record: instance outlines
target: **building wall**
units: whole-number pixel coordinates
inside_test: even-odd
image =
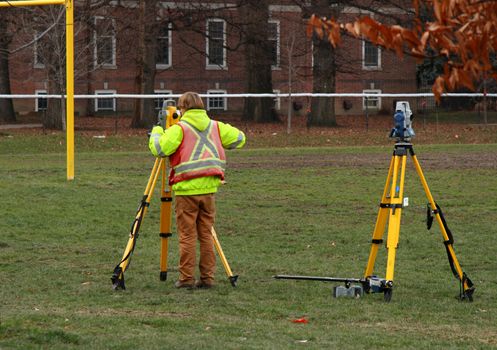
[[[186,91],[195,91],[206,94],[208,90],[222,90],[228,93],[245,93],[245,82],[246,70],[243,50],[227,51],[227,69],[207,69],[205,54],[206,40],[203,35],[189,31],[173,31],[171,66],[165,69],[159,69],[156,74],[155,89],[180,94]],[[292,1],[278,1],[276,5],[271,6],[271,20],[279,22],[279,39],[280,65],[273,69],[273,89],[285,94],[289,91],[289,70],[291,72],[291,92],[312,92],[312,50],[311,41],[306,35],[306,22],[299,8],[292,5]],[[381,55],[381,67],[374,70],[364,70],[362,66],[362,41],[349,39],[338,49],[341,58],[336,87],[337,92],[362,92],[366,90],[379,90],[386,93],[416,92],[415,74],[416,70],[414,59],[406,58],[400,60],[395,54],[383,51]],[[78,53],[83,53],[76,63],[75,94],[93,94],[98,90],[107,90],[122,94],[137,94],[136,79],[138,73],[136,51],[138,44],[136,32],[131,28],[123,30],[119,27],[123,21],[119,20],[116,41],[116,65],[113,67],[92,69],[93,52],[82,49]],[[28,48],[15,55],[11,63],[12,94],[31,94],[38,90],[46,90],[50,93],[45,69],[34,67],[33,48]],[[337,98],[336,114],[364,114],[362,98]],[[77,114],[83,115],[95,114],[95,100],[76,100],[75,107]],[[117,114],[133,114],[134,99],[117,99],[116,104]],[[239,113],[243,107],[243,98],[228,98],[227,103],[228,111],[218,113]],[[35,110],[35,102],[31,100],[15,100],[15,109],[20,112],[30,112]],[[137,8],[112,9],[114,17],[121,19],[136,16]],[[78,35],[76,50],[91,39],[93,34],[89,28],[81,28]],[[239,34],[234,28],[227,25],[227,42],[229,46],[236,46]],[[371,109],[371,113],[382,111],[390,113],[393,100],[384,98],[381,102],[381,108]],[[306,110],[310,102],[309,98],[300,98],[296,101]],[[286,114],[287,100],[280,99],[281,113]],[[289,53],[292,53],[292,67],[289,69]],[[198,24],[200,29],[207,27],[205,21]],[[353,18],[354,14],[346,13],[344,18]],[[236,10],[230,10],[230,15],[237,16]]]

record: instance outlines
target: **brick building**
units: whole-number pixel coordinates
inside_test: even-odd
[[[204,4],[208,10],[206,16],[191,25],[191,30],[178,30],[174,21],[164,24],[157,39],[157,58],[155,84],[155,94],[178,94],[191,90],[206,94],[215,93],[245,93],[245,62],[242,48],[235,49],[239,43],[239,28],[231,24],[238,15],[236,7],[226,8],[226,3],[213,1]],[[84,95],[137,94],[136,76],[138,59],[135,48],[139,45],[135,29],[132,24],[137,12],[136,1],[118,1],[122,5],[103,9],[93,15],[89,25],[80,25],[76,40],[76,78],[75,93]],[[416,65],[414,60],[407,57],[401,60],[393,53],[384,51],[368,42],[354,39],[345,39],[344,44],[338,48],[336,93],[411,93],[416,91]],[[312,42],[306,35],[306,19],[301,8],[295,5],[293,1],[272,1],[270,7],[269,34],[272,50],[272,75],[274,92],[289,92],[289,75],[291,71],[292,92],[312,92]],[[44,41],[40,40],[34,45],[12,56],[10,61],[12,94],[51,94],[47,68],[38,52]],[[76,100],[75,107],[77,115],[114,114],[132,114],[134,99],[103,98]],[[367,104],[370,113],[381,111],[390,113],[394,102],[389,98],[336,98],[336,114],[362,114]],[[219,113],[236,113],[242,111],[243,98],[216,98],[206,98],[206,107]],[[15,100],[15,109],[21,113],[43,111],[50,102],[42,98],[35,100]],[[163,2],[158,16],[165,16],[188,7],[189,1]],[[346,6],[342,12],[343,19],[351,19],[361,14],[360,10]],[[275,100],[275,106],[284,115],[287,104],[284,98]],[[306,110],[310,99],[300,97],[299,102]],[[399,10],[384,8],[385,16]],[[289,68],[289,55],[292,63]]]

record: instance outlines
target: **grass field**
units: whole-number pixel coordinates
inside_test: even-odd
[[[455,239],[455,250],[461,266],[476,285],[473,303],[458,302],[459,284],[451,273],[438,226],[426,231],[426,197],[410,160],[407,170],[405,195],[409,197],[409,205],[403,212],[392,302],[384,303],[382,294],[371,294],[359,299],[332,298],[333,283],[275,280],[273,274],[300,274],[321,276],[362,277],[369,253],[371,237],[393,147],[387,139],[380,146],[304,147],[266,148],[268,140],[255,140],[247,149],[229,153],[228,183],[217,194],[218,210],[216,229],[233,272],[240,275],[237,288],[232,288],[219,262],[215,289],[188,291],[175,289],[178,255],[176,234],[171,240],[169,280],[159,282],[159,203],[156,193],[146,218],[126,278],[127,291],[112,291],[110,277],[123,252],[131,223],[154,161],[141,138],[109,137],[105,140],[78,136],[75,181],[65,181],[65,149],[62,135],[0,136],[0,349],[334,349],[366,349],[391,348],[414,349],[497,349],[497,241],[495,227],[497,220],[497,144],[451,144],[414,146],[433,195],[442,208]],[[383,277],[386,261],[383,248],[376,263],[376,272]],[[309,323],[291,322],[304,317]]]

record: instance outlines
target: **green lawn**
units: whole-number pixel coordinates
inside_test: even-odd
[[[216,230],[233,272],[240,275],[237,288],[231,287],[219,261],[215,289],[188,291],[174,289],[178,254],[176,234],[171,238],[169,280],[159,282],[159,200],[155,194],[126,276],[127,291],[113,291],[110,278],[127,242],[129,230],[154,161],[146,149],[146,139],[108,139],[105,143],[90,138],[78,141],[75,181],[66,182],[65,149],[59,136],[54,136],[0,138],[0,349],[337,349],[407,348],[412,349],[497,349],[497,240],[494,226],[497,221],[497,144],[471,145],[416,145],[417,155],[436,201],[440,204],[455,238],[455,251],[463,269],[477,286],[472,303],[458,301],[459,285],[451,273],[438,225],[426,231],[426,197],[410,160],[407,172],[405,195],[409,197],[409,205],[403,212],[392,302],[384,303],[382,294],[370,294],[358,299],[332,298],[333,283],[275,280],[274,274],[301,274],[321,276],[362,277],[370,250],[370,241],[392,151],[389,145],[365,147],[253,148],[229,153],[228,184],[219,190]],[[379,276],[385,275],[385,250],[381,248],[375,269]],[[306,324],[291,321],[306,317]]]

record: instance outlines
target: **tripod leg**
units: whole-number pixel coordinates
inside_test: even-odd
[[[382,196],[375,226],[373,233],[372,242],[370,253],[366,269],[364,275],[365,278],[372,277],[376,258],[380,246],[383,242],[382,236],[383,237],[385,230],[388,216],[390,201],[389,191],[389,187],[393,171],[394,157],[391,158],[391,159],[387,177]]]
[[[163,281],[167,280],[168,256],[168,239],[172,236],[171,229],[171,220],[172,200],[171,189],[167,181],[167,160],[164,160],[161,167],[162,176],[161,193],[160,222],[161,251],[160,262],[160,280]]]
[[[213,226],[211,229],[211,233],[213,237],[214,244],[222,263],[230,281],[233,287],[236,287],[236,283],[238,278],[238,275],[233,275],[232,271],[224,254],[216,233],[216,232]]]
[[[163,160],[156,159],[147,184],[140,206],[137,211],[135,218],[131,226],[130,233],[130,237],[127,244],[122,258],[119,264],[115,267],[114,272],[111,278],[113,285],[113,289],[125,289],[124,278],[124,273],[128,268],[131,256],[134,250],[139,233],[139,230],[144,217],[148,209],[152,195],[160,170]]]
[[[394,170],[392,178],[391,197],[391,205],[388,226],[387,248],[388,254],[387,258],[386,279],[386,285],[387,289],[391,288],[393,284],[395,259],[399,240],[401,216],[402,211],[404,186],[406,163],[407,156],[405,150],[400,150],[404,153],[395,156],[395,161]],[[391,291],[385,293],[386,300],[389,293],[388,299],[391,297]],[[400,177],[399,174],[399,168],[400,170]]]
[[[473,301],[472,295],[475,289],[472,282],[463,271],[457,259],[453,246],[453,238],[440,208],[436,203],[433,198],[423,173],[419,162],[412,149],[411,154],[416,170],[420,179],[431,208],[436,218],[442,233],[447,252],[449,263],[453,272],[456,277],[461,282],[462,290],[460,297],[461,300],[468,299],[466,300]]]

